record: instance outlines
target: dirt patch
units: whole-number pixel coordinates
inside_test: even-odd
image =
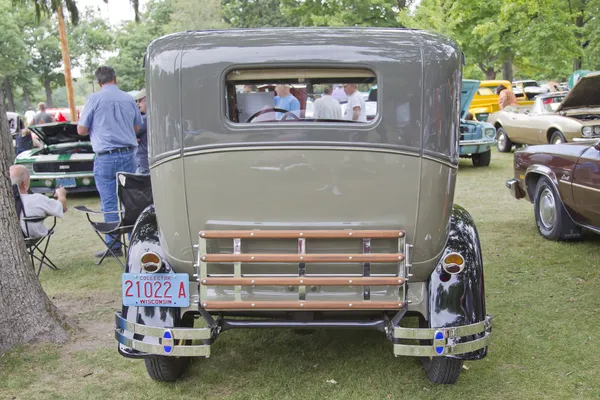
[[[76,322],[78,326],[78,330],[72,335],[71,340],[66,346],[66,352],[87,351],[93,351],[104,348],[109,348],[115,346],[114,335],[114,312],[120,308],[120,299],[111,292],[90,292],[83,296],[75,296],[67,294],[60,294],[52,296],[51,299],[58,308],[70,318]]]

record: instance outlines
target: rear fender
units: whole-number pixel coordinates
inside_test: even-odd
[[[429,283],[429,304],[428,311],[429,327],[436,328],[454,327],[472,324],[486,320],[483,265],[480,244],[477,231],[473,220],[469,213],[463,208],[455,205],[451,219],[451,227],[444,255],[431,275]],[[450,275],[443,270],[442,261],[445,255],[453,252],[461,254],[465,261],[465,266],[463,271],[455,275]],[[470,360],[484,358],[487,352],[487,347],[473,352],[448,357]],[[461,339],[464,341],[476,339],[484,336],[480,334]]]
[[[154,205],[151,205],[140,214],[132,232],[126,267],[126,272],[131,273],[143,273],[141,266],[141,257],[145,252],[152,251],[159,255],[163,261],[163,265],[159,273],[175,273],[164,257],[163,251],[160,245],[159,234]],[[122,317],[131,322],[154,327],[170,328],[183,326],[180,309],[172,307],[152,307],[122,306]],[[119,352],[123,355],[129,357],[144,357],[144,354],[128,348],[119,343]],[[158,338],[150,337],[145,337],[139,334],[134,334],[133,339],[142,341],[153,344],[158,344]],[[132,336],[129,332],[126,336]]]

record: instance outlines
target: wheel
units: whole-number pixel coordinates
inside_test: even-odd
[[[554,131],[551,137],[550,143],[553,144],[558,144],[565,143],[567,142],[562,132],[558,131]]]
[[[556,240],[575,239],[581,237],[581,230],[572,220],[568,214],[558,194],[549,179],[545,177],[541,177],[536,186],[534,201],[534,210],[536,222],[538,230],[543,237],[549,240]]]
[[[425,357],[421,359],[425,371],[428,378],[432,383],[443,384],[455,384],[462,370],[463,360],[444,357],[440,356],[441,357]]]
[[[421,362],[425,370],[427,378],[433,383],[442,384],[455,384],[462,370],[463,360],[456,359],[440,356],[436,357],[422,357]],[[429,324],[421,315],[419,318],[419,328],[429,328]],[[420,345],[430,345],[432,344],[430,340],[421,340]]]
[[[187,370],[191,359],[187,357],[178,357],[156,356],[144,359],[147,372],[151,378],[158,381],[171,382],[175,381],[183,375]]]
[[[472,155],[472,160],[473,166],[477,167],[484,166],[489,166],[491,159],[491,148],[487,151],[482,153]]]
[[[503,127],[499,127],[497,130],[497,136],[498,138],[497,143],[497,147],[498,151],[503,152],[510,152],[512,148],[513,144],[509,138],[506,132]]]

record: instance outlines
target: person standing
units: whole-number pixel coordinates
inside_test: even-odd
[[[118,88],[115,70],[109,66],[101,66],[94,73],[101,89],[88,97],[77,128],[78,134],[83,136],[90,135],[90,139],[95,156],[94,165],[94,175],[96,186],[101,198],[101,208],[103,212],[113,212],[117,210],[118,204],[116,189],[116,172],[123,172],[135,173],[136,168],[135,153],[137,145],[136,132],[142,124],[141,115],[133,97]],[[107,246],[113,243],[111,249],[116,256],[122,255],[121,244],[118,236],[105,235]],[[120,220],[117,213],[105,214],[105,222],[114,222]],[[109,249],[96,252],[95,257],[102,257]]]
[[[325,86],[323,96],[314,102],[314,113],[313,115],[314,119],[341,120],[342,118],[342,113],[341,106],[338,100],[332,97],[332,88],[329,86]]]
[[[504,85],[499,85],[496,90],[496,93],[499,95],[498,102],[501,110],[508,106],[517,106],[518,104],[516,96],[512,91],[507,89]]]
[[[297,116],[299,116],[300,108],[300,102],[295,96],[291,94],[290,86],[286,84],[281,84],[276,86],[277,95],[275,98],[275,107],[286,110],[293,113]],[[279,112],[276,119],[281,119],[284,114]]]
[[[41,101],[38,105],[38,111],[33,118],[33,124],[35,125],[54,122],[54,117],[50,114],[46,112],[46,104],[42,102]]]
[[[343,87],[345,92],[348,97],[347,106],[343,118],[345,120],[361,122],[367,122],[366,109],[365,101],[357,89],[357,84],[347,84]]]
[[[147,126],[146,103],[146,96],[145,87],[138,92],[134,98],[141,114],[141,125],[137,133],[137,137],[138,147],[136,153],[136,161],[137,165],[136,172],[138,174],[150,174],[149,166],[148,151]]]

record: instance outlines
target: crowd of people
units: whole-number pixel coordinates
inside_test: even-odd
[[[145,89],[140,90],[135,97],[119,89],[115,70],[109,66],[100,66],[95,73],[96,79],[101,89],[87,98],[86,103],[77,126],[77,133],[82,136],[89,136],[95,156],[94,163],[94,178],[101,201],[101,208],[105,215],[105,222],[118,221],[117,207],[116,176],[117,172],[125,172],[143,174],[149,174],[146,114],[146,96]],[[28,217],[62,216],[67,211],[66,190],[59,186],[55,191],[53,199],[41,194],[32,194],[29,189],[30,181],[29,171],[22,165],[13,165],[10,170],[11,183],[18,187],[22,202]],[[45,104],[39,103],[38,112],[32,116],[30,124],[39,124],[55,122],[54,117],[46,112]],[[42,222],[28,223],[27,230],[31,237],[40,237],[48,233]],[[115,237],[107,235],[105,239],[115,256],[122,255],[121,242]],[[34,140],[30,133],[18,135],[17,147],[20,151],[28,146],[23,140],[28,136]],[[96,257],[102,257],[109,249],[105,249],[95,253]]]

